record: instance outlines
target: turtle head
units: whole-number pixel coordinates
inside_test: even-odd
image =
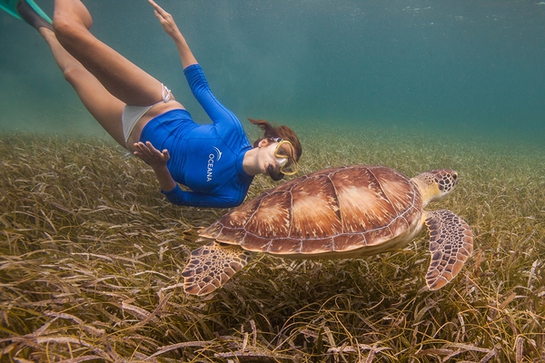
[[[422,195],[424,206],[433,201],[441,199],[452,191],[455,187],[458,181],[458,174],[456,171],[448,169],[437,169],[435,170],[429,171],[416,176],[412,180],[417,184]]]

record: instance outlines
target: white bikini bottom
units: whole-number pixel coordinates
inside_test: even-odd
[[[162,102],[168,102],[171,98],[171,91],[165,86],[161,83],[163,101],[161,101],[149,106],[136,106],[126,105],[123,110],[122,115],[122,121],[123,131],[125,142],[127,142],[137,122],[154,106]]]

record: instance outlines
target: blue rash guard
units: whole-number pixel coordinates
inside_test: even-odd
[[[189,112],[183,109],[174,109],[156,117],[147,123],[141,132],[140,141],[144,143],[149,140],[158,150],[168,149],[170,156],[167,167],[175,181],[188,187],[192,191],[184,191],[177,185],[172,191],[162,192],[170,202],[180,205],[191,206],[224,208],[236,206],[243,202],[253,178],[243,170],[243,158],[246,152],[252,148],[239,119],[213,96],[200,65],[194,64],[184,69],[184,74],[195,97],[211,119],[214,124],[198,124],[193,121]]]

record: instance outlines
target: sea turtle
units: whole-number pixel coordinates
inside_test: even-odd
[[[382,166],[355,165],[326,169],[293,179],[268,191],[227,213],[209,227],[199,231],[200,239],[213,241],[193,251],[189,262],[182,273],[185,293],[203,296],[212,292],[224,284],[258,252],[289,258],[351,258],[399,249],[419,235],[425,224],[429,230],[431,259],[426,278],[429,289],[434,290],[441,288],[456,276],[473,251],[473,234],[468,224],[460,217],[448,210],[428,211],[423,210],[428,203],[441,198],[453,190],[458,180],[458,175],[454,170],[440,169],[426,172],[410,179],[398,171]]]

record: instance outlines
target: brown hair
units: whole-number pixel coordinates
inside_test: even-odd
[[[300,158],[302,153],[302,147],[300,142],[296,134],[292,129],[287,126],[283,125],[279,126],[273,126],[268,122],[264,120],[257,120],[249,118],[248,119],[251,123],[257,126],[264,131],[264,136],[254,142],[253,147],[257,147],[260,141],[267,138],[281,138],[288,141],[293,145],[296,156],[297,162]]]

